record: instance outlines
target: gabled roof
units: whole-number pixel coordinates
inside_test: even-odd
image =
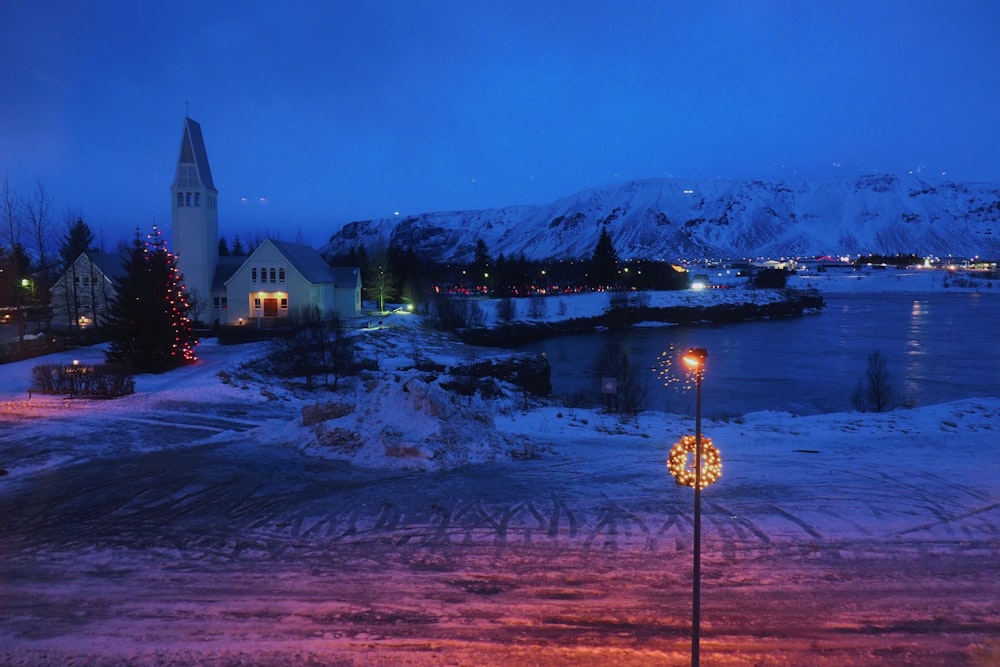
[[[221,257],[213,288],[220,287],[231,279],[238,269],[250,262],[261,248],[266,244],[270,244],[288,262],[289,266],[295,270],[308,282],[314,284],[334,284],[340,286],[355,286],[359,279],[359,270],[355,267],[332,267],[328,265],[319,252],[310,246],[272,239],[266,240],[246,258],[234,258],[243,260],[236,269],[224,268],[222,260],[228,259]]]
[[[336,276],[332,269],[315,249],[309,246],[277,240],[269,239],[271,243],[300,274],[309,282],[314,284],[323,283],[337,283]]]
[[[185,117],[180,150],[178,164],[192,164],[196,166],[199,177],[204,187],[217,192],[213,181],[200,125],[190,117]]]
[[[94,266],[102,273],[109,278],[114,278],[124,276],[126,272],[123,263],[122,257],[117,253],[108,253],[96,251],[87,251],[86,254]]]
[[[241,256],[219,256],[212,286],[212,290],[220,290],[224,288],[226,283],[239,269],[248,258]]]

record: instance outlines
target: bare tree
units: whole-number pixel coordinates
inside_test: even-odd
[[[31,198],[25,204],[30,234],[33,242],[36,255],[37,274],[33,286],[33,295],[37,305],[48,303],[48,293],[51,282],[51,275],[53,268],[52,259],[49,255],[49,251],[51,232],[50,211],[52,202],[41,180],[36,180],[36,189]]]
[[[647,375],[637,364],[633,363],[627,351],[621,345],[608,345],[598,359],[595,367],[597,378],[603,382],[607,379],[613,380],[613,391],[604,392],[606,407],[611,411],[621,414],[636,415],[643,409],[649,395],[649,383]]]
[[[23,245],[22,236],[22,220],[20,215],[22,204],[16,193],[11,190],[8,176],[5,174],[0,182],[0,216],[3,227],[2,231],[8,247],[12,251],[17,245]]]
[[[901,402],[898,392],[892,382],[890,373],[887,369],[887,361],[880,351],[876,350],[869,354],[867,367],[864,379],[859,381],[852,396],[852,404],[859,412],[884,412],[892,410],[899,406]]]
[[[384,312],[386,298],[397,290],[397,280],[390,266],[389,243],[383,238],[379,238],[367,252],[368,267],[363,267],[365,288],[369,298],[377,303],[379,312]]]

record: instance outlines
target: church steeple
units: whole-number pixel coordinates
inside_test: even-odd
[[[218,223],[217,200],[218,193],[213,181],[201,128],[197,122],[185,116],[175,177],[171,189],[172,202],[173,248],[178,257],[178,267],[183,275],[190,294],[204,302],[210,302],[212,284],[218,261]]]

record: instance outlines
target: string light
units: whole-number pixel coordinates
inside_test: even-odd
[[[684,435],[673,447],[668,455],[667,468],[679,485],[694,487],[696,480],[696,470],[694,466],[694,461],[697,444],[695,436],[691,435]],[[718,450],[712,443],[711,439],[703,435],[701,440],[702,456],[701,481],[700,488],[704,488],[717,481],[721,476],[722,469],[721,458]]]
[[[651,369],[665,388],[671,388],[679,392],[691,390],[695,388],[695,376],[696,370],[680,364],[681,372],[675,372],[674,367],[675,360],[679,357],[676,347],[672,342],[667,350],[660,353],[657,357],[656,362]]]

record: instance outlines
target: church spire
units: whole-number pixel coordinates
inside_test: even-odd
[[[172,205],[172,239],[173,249],[178,258],[178,266],[184,277],[190,294],[204,304],[211,298],[214,277],[218,261],[218,230],[217,191],[214,184],[200,124],[185,115],[174,183],[171,187]]]

